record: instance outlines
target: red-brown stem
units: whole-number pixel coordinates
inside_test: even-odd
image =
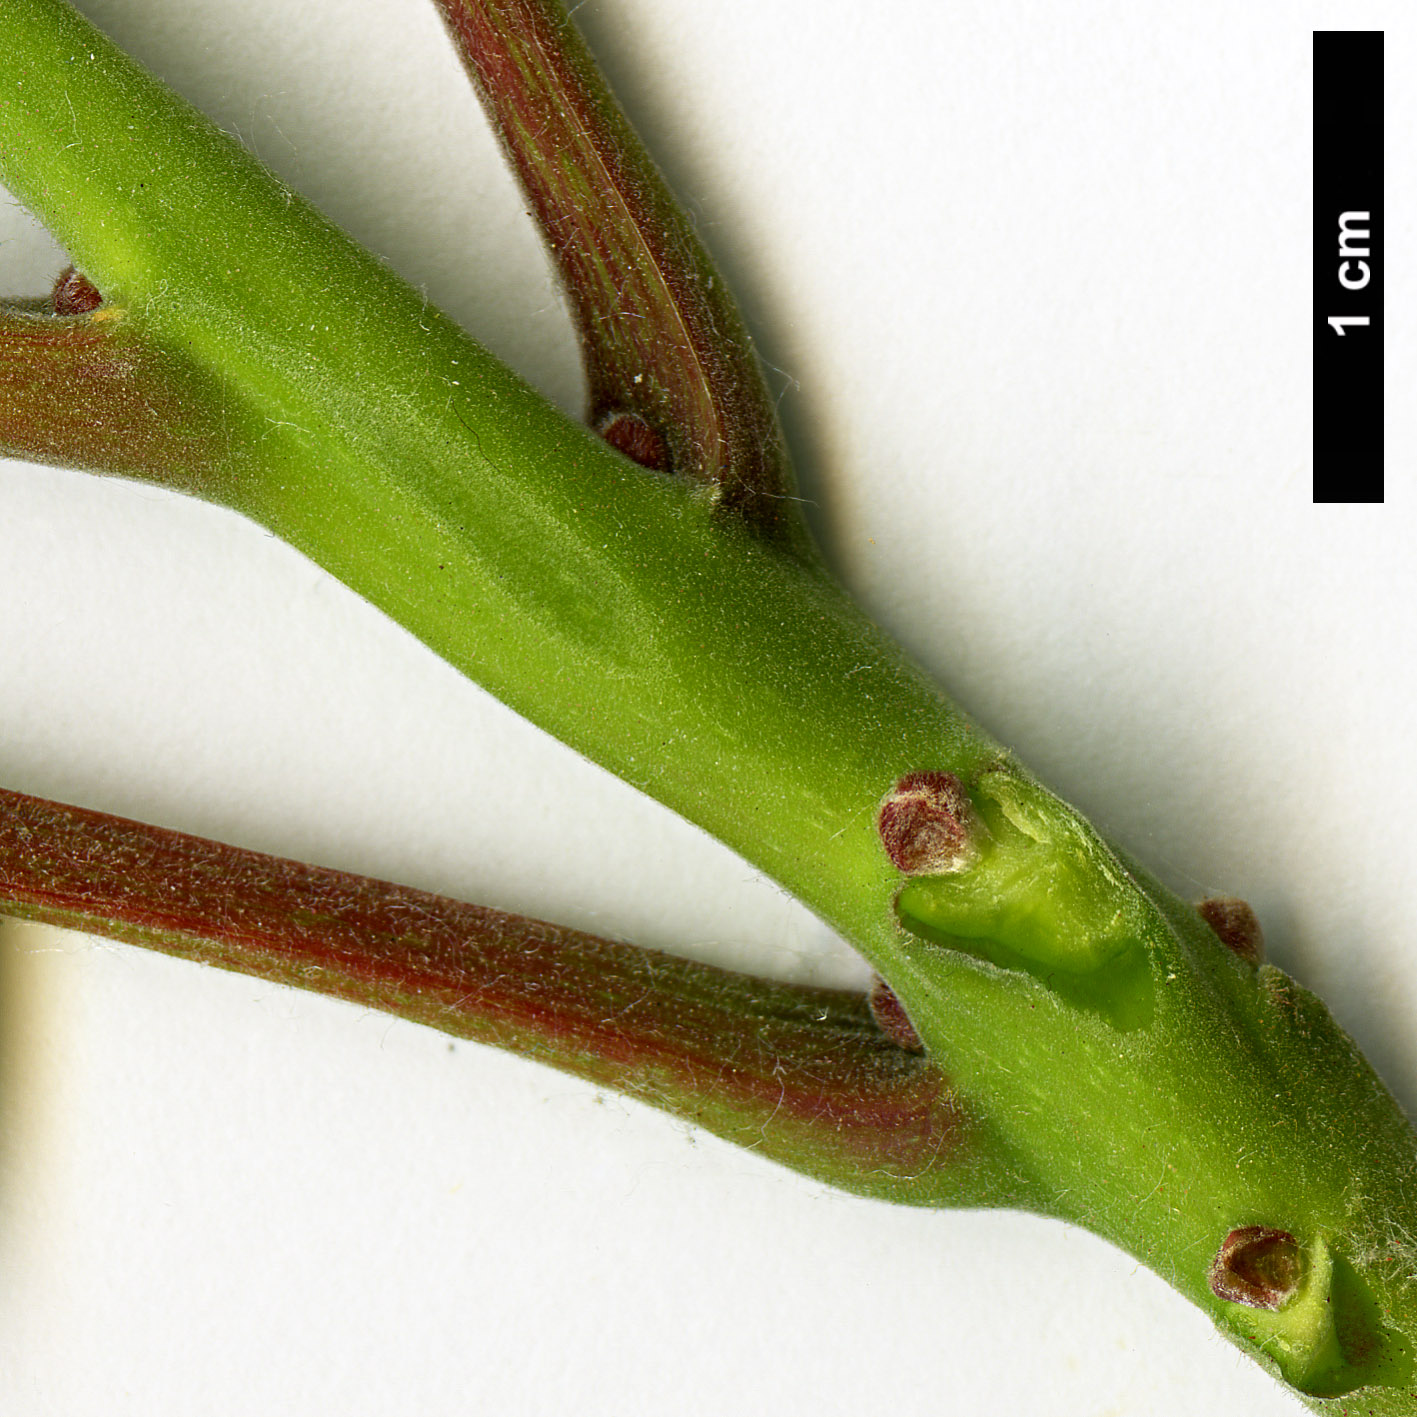
[[[904,1051],[879,1030],[862,995],[765,981],[412,889],[273,857],[86,810],[0,790],[0,912],[81,930],[381,1009],[454,1035],[508,1049],[645,1100],[785,1163],[859,1192],[910,1201],[955,1150],[964,1121],[942,1076],[924,1057]]]
[[[121,313],[102,309],[60,317],[16,306],[0,310],[0,454],[156,481],[199,493],[210,484],[228,451],[228,433],[218,399],[199,376],[131,330]]]
[[[621,450],[665,446],[669,471],[713,485],[720,504],[767,538],[805,552],[811,547],[793,493],[793,479],[773,406],[741,317],[683,213],[608,90],[569,18],[547,0],[436,0],[562,274],[577,325],[590,386],[589,422],[596,428],[616,428],[627,414],[639,417],[648,430]]]

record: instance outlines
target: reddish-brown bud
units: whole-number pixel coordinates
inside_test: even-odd
[[[1222,1300],[1255,1308],[1278,1310],[1296,1293],[1303,1275],[1303,1256],[1297,1241],[1287,1232],[1260,1226],[1251,1226],[1232,1230],[1227,1236],[1210,1267],[1209,1280],[1211,1291]]]
[[[1226,947],[1238,956],[1252,964],[1258,965],[1264,959],[1264,942],[1261,926],[1253,910],[1244,900],[1229,896],[1219,896],[1203,900],[1197,904],[1196,909]]]
[[[972,805],[960,779],[944,771],[919,771],[902,776],[884,802],[878,816],[878,832],[892,863],[905,874],[941,874],[960,870],[973,859],[976,824]]]
[[[635,412],[618,412],[610,415],[602,421],[599,430],[600,436],[623,454],[642,466],[657,471],[667,471],[669,466],[668,446],[664,437],[643,418]]]
[[[51,298],[55,314],[63,316],[87,314],[102,304],[103,297],[97,288],[71,265],[63,271],[56,281]]]
[[[899,1047],[909,1052],[918,1053],[925,1052],[923,1042],[908,1017],[898,997],[882,977],[875,976],[869,994],[869,1004],[872,1015],[877,1025],[886,1036]]]

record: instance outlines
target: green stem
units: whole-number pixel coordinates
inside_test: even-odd
[[[8,86],[0,107],[0,157],[6,182],[43,217],[109,298],[125,304],[133,328],[209,369],[228,399],[266,421],[258,461],[204,493],[254,517],[328,568],[521,713],[734,846],[852,935],[866,940],[888,929],[896,873],[878,847],[874,818],[879,799],[899,775],[922,764],[970,776],[1001,755],[825,574],[718,520],[711,501],[687,485],[644,472],[568,420],[57,0],[23,0],[0,13]]]
[[[1395,1104],[1321,1004],[1281,974],[1230,952],[1193,907],[1174,898],[1011,762],[817,569],[716,516],[711,496],[637,468],[553,410],[452,325],[55,0],[10,0],[0,13],[0,152],[6,182],[38,211],[145,338],[195,361],[232,405],[267,428],[253,459],[203,489],[293,542],[531,720],[725,840],[841,930],[888,980],[929,1054],[1024,1175],[1037,1209],[1084,1223],[1154,1267],[1313,1400],[1361,1389],[1363,1411],[1411,1413],[1417,1330],[1417,1140]],[[1274,1310],[1223,1299],[1211,1271],[1231,1234],[1248,1228],[1281,1234],[1299,1279]]]

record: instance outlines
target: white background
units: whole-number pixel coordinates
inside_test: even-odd
[[[1008,0],[586,0],[578,16],[742,299],[775,375],[817,526],[842,577],[992,730],[1186,895],[1233,890],[1256,904],[1276,960],[1326,996],[1409,1108],[1417,1104],[1417,752],[1411,727],[1417,576],[1413,566],[1414,26],[1398,5]],[[533,1066],[366,1012],[75,936],[12,926],[3,931],[0,1410],[8,1413],[1037,1414],[1041,1417],[1264,1417],[1301,1410],[1149,1273],[1086,1234],[1011,1213],[916,1213],[842,1198],[655,1114]],[[861,969],[827,933],[739,860],[514,718],[321,572],[235,516],[130,484],[0,463],[0,783],[785,976],[850,982]],[[574,344],[538,246],[425,0],[86,0],[83,8],[568,409],[579,399]],[[1388,505],[1310,505],[1310,30],[1388,25]],[[21,211],[1,207],[3,285],[38,292],[63,261]]]

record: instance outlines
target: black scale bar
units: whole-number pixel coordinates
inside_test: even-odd
[[[1383,160],[1383,31],[1314,31],[1313,223],[1314,338],[1313,365],[1313,500],[1317,503],[1372,503],[1384,501]]]

